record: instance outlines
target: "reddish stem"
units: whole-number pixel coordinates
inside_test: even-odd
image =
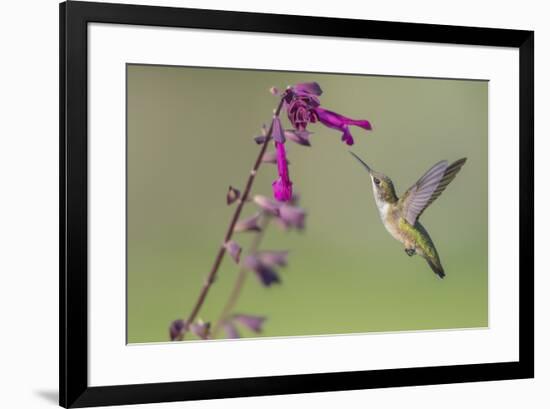
[[[202,287],[197,300],[185,323],[182,333],[187,332],[190,326],[196,318],[205,300],[210,288],[216,277],[219,268],[226,252],[225,244],[230,240],[234,232],[234,228],[239,218],[243,208],[247,200],[257,173],[270,140],[273,129],[273,125],[271,123],[265,139],[248,178],[245,188],[234,213],[225,235],[223,244],[220,246],[212,267]],[[278,117],[283,105],[284,100],[282,97],[274,114]]]
[[[248,273],[247,268],[241,267],[230,295],[223,309],[221,314],[211,332],[212,338],[215,338],[225,320],[229,317],[239,297]],[[264,215],[260,226],[261,230],[255,236],[249,248],[248,254],[252,254],[257,251],[269,222],[270,218],[269,215]]]

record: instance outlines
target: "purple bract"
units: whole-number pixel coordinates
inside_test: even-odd
[[[250,315],[244,314],[236,314],[233,316],[233,320],[246,327],[254,332],[259,333],[262,331],[262,326],[266,318],[264,317]]]
[[[275,269],[271,266],[263,262],[255,255],[250,255],[245,258],[244,262],[244,266],[248,269],[254,271],[264,286],[268,287],[275,283],[279,283],[280,279]]]

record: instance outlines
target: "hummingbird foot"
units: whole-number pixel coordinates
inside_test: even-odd
[[[413,248],[406,248],[405,251],[407,255],[411,257],[416,254],[416,250]]]

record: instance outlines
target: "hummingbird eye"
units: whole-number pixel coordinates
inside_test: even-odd
[[[374,177],[373,180],[376,185],[379,185],[380,184],[380,180],[378,178]]]

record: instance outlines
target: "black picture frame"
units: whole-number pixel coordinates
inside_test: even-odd
[[[60,381],[60,405],[64,407],[84,407],[110,405],[313,392],[526,378],[534,378],[534,31],[375,21],[252,13],[70,1],[60,4],[60,171]],[[280,376],[92,387],[88,386],[88,363],[87,276],[88,268],[87,79],[87,25],[92,22],[289,34],[491,46],[515,48],[519,50],[519,88],[520,227],[520,259],[519,292],[520,312],[519,361],[461,365]]]

